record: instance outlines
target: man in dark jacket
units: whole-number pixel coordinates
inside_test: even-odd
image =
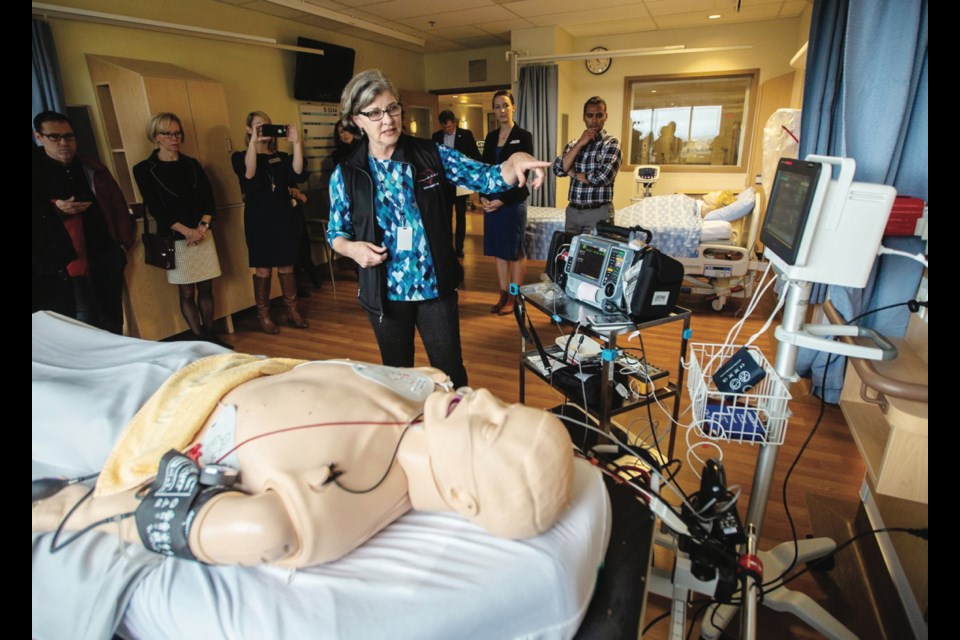
[[[127,250],[135,243],[135,225],[120,187],[103,164],[92,158],[77,156],[76,136],[69,118],[57,112],[45,111],[34,117],[34,136],[40,146],[33,150],[32,167],[32,312],[43,309],[55,311],[117,334],[123,334],[122,286]]]
[[[478,150],[474,136],[470,130],[458,127],[456,117],[451,110],[445,110],[440,113],[439,118],[441,129],[433,133],[432,138],[434,142],[454,149],[475,160],[480,160],[481,156]],[[454,203],[455,219],[455,250],[458,257],[462,258],[465,236],[467,195],[456,196],[456,187],[448,187],[447,200]]]

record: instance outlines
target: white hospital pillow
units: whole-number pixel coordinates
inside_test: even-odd
[[[732,226],[729,222],[720,220],[705,220],[702,226],[700,241],[703,243],[730,240],[733,234]]]
[[[750,199],[738,200],[730,204],[707,213],[703,218],[704,221],[717,220],[722,220],[730,222],[738,219],[748,214],[753,208],[755,204],[755,199],[751,197]]]

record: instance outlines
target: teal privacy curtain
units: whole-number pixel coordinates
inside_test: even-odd
[[[32,24],[32,118],[42,111],[49,110],[65,113],[65,104],[63,86],[57,57],[52,34],[49,25],[46,21],[34,18]]]
[[[534,156],[539,160],[553,161],[556,150],[556,145],[558,86],[558,69],[555,65],[524,65],[520,70],[517,103],[517,125],[532,133]],[[531,191],[530,205],[554,208],[556,201],[556,178],[552,171],[547,169],[543,185],[539,190]]]
[[[854,158],[856,162],[855,181],[893,185],[899,194],[928,200],[928,0],[884,2],[873,0],[815,0],[810,29],[801,123],[800,158],[813,154]],[[918,262],[902,256],[883,255],[876,262],[864,289],[815,285],[810,302],[822,302],[827,297],[848,321],[867,313],[859,323],[888,336],[903,336],[911,313],[903,304],[914,296],[924,267]],[[802,348],[797,361],[797,374],[811,378],[813,393],[837,404],[845,370],[845,358],[829,355],[829,367],[822,385],[828,354]],[[916,237],[884,237],[882,245],[914,255],[925,251],[924,243]],[[893,305],[890,309],[869,313]]]

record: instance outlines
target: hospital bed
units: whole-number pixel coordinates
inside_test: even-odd
[[[294,571],[270,566],[214,566],[152,554],[137,544],[123,544],[108,533],[88,532],[56,553],[50,553],[51,532],[32,534],[32,638],[173,638],[213,640],[221,638],[446,639],[614,637],[622,631],[584,632],[592,618],[610,625],[609,603],[589,605],[595,592],[617,593],[616,613],[635,634],[643,593],[643,575],[626,578],[640,596],[634,607],[625,607],[624,589],[604,585],[602,566],[611,536],[611,500],[600,473],[586,461],[576,459],[573,502],[555,526],[542,535],[519,541],[494,537],[454,513],[408,512],[353,552],[336,562]],[[33,313],[32,362],[32,478],[55,476],[74,477],[99,471],[124,425],[171,373],[200,358],[226,351],[205,342],[153,342],[110,334],[51,312]],[[627,541],[622,539],[612,553],[622,553]],[[644,558],[631,569],[643,570]]]
[[[711,295],[711,305],[717,311],[721,310],[729,297],[747,297],[751,295],[757,264],[754,254],[762,211],[762,191],[751,189],[740,194],[737,203],[717,210],[705,220],[700,213],[701,201],[692,196],[702,196],[704,192],[676,194],[645,198],[615,212],[615,225],[629,227],[640,226],[653,232],[653,246],[680,261],[684,267],[684,287],[686,292]],[[524,245],[529,259],[546,260],[553,232],[564,228],[565,209],[541,207],[529,207]]]

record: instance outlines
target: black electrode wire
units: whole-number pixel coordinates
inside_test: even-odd
[[[663,481],[662,486],[670,488],[690,508],[692,512],[696,511],[685,493],[678,486],[676,481],[670,482],[668,478],[663,475],[661,471],[663,467],[658,461],[652,460],[650,454],[643,455],[629,445],[623,443],[611,432],[606,432],[592,425],[564,416],[557,416],[562,419],[574,424],[585,427],[594,431],[613,441],[627,452],[640,459],[648,461],[653,472],[657,474]],[[675,461],[680,464],[679,460]]]
[[[786,578],[780,583],[765,591],[770,592],[783,587],[804,574],[817,569],[817,563],[830,557],[862,538],[880,533],[906,533],[922,539],[928,540],[928,528],[885,527],[862,532],[850,538],[836,547],[834,550],[822,557],[807,563],[807,567]]]
[[[701,606],[693,615],[690,619],[690,624],[686,636],[686,640],[690,639],[691,635],[697,619],[706,609],[714,601],[710,600]]]
[[[790,565],[775,579],[767,582],[762,586],[767,586],[780,580],[792,571],[798,561],[799,555],[798,537],[793,519],[788,506],[787,497],[787,487],[788,481],[794,469],[815,433],[818,429],[825,413],[825,398],[827,373],[830,365],[839,354],[828,354],[821,379],[821,388],[819,412],[815,423],[789,468],[782,485],[782,501],[791,531],[794,555]],[[915,300],[909,300],[905,302],[896,303],[861,313],[846,323],[852,325],[864,317],[882,311],[906,305],[917,304]]]
[[[386,469],[380,479],[372,486],[368,488],[359,490],[347,487],[340,483],[338,476],[344,471],[337,468],[335,464],[330,465],[331,476],[329,480],[339,488],[351,494],[363,494],[371,492],[380,486],[386,479],[395,462],[402,442],[405,436],[412,426],[422,418],[423,414],[421,413],[408,423],[404,428],[398,440],[392,455]]]
[[[645,497],[652,496],[669,509],[681,522],[685,522],[683,516],[678,512],[676,507],[661,496],[657,492],[639,487],[632,481],[619,475],[614,474],[597,463],[598,468],[612,477],[631,486]],[[627,451],[642,460],[647,460],[633,449],[617,440],[615,436],[609,434],[598,428],[581,421],[564,416],[557,416],[562,420],[590,429],[613,440]],[[657,474],[664,482],[664,486],[670,486],[655,465],[651,463],[650,467],[651,473]],[[690,537],[696,538],[698,534],[703,533],[696,527],[688,527]],[[680,496],[692,513],[696,511],[686,498],[681,493]],[[624,469],[613,462],[605,463],[620,471]],[[584,453],[575,451],[575,454],[592,462]],[[671,490],[676,491],[672,486]]]
[[[589,458],[581,452],[575,450],[574,455],[594,464],[601,472],[610,477],[615,481],[621,484],[626,484],[635,490],[642,497],[646,499],[649,505],[650,498],[654,498],[661,503],[670,511],[683,523],[682,517],[675,507],[654,491],[645,489],[639,486],[631,480],[622,476],[619,472],[624,471],[622,467],[611,462],[602,462],[594,458]],[[691,538],[700,539],[704,539],[706,533],[701,531],[696,527],[688,527]],[[604,467],[603,465],[613,466],[617,472]]]
[[[642,365],[644,369],[647,384],[653,387],[653,382],[649,374],[649,368],[650,364],[647,360],[645,346],[643,341],[642,332],[638,332],[638,337],[640,345],[639,349],[641,356],[638,360]],[[656,450],[661,460],[667,459],[662,452],[653,419],[650,401],[648,399],[646,406],[651,432]],[[690,502],[690,496],[684,490],[676,478],[676,474],[679,473],[680,467],[678,467],[677,472],[664,479],[669,483],[673,484],[688,503]],[[656,390],[651,388],[651,395],[656,399]],[[676,393],[679,395],[683,393],[679,388]],[[673,461],[669,461],[665,464],[669,464]],[[679,458],[676,462],[680,463]]]
[[[643,629],[641,633],[641,637],[646,635],[649,630],[659,622],[664,619],[671,615],[672,609],[668,608],[665,612],[661,614],[649,622]]]
[[[62,518],[52,537],[50,547],[50,553],[56,553],[89,531],[99,526],[113,522],[119,522],[122,520],[134,515],[135,512],[130,512],[118,514],[105,518],[90,524],[76,532],[61,544],[57,543],[67,521],[86,500],[93,494],[95,487],[91,487],[69,510],[66,515]]]

